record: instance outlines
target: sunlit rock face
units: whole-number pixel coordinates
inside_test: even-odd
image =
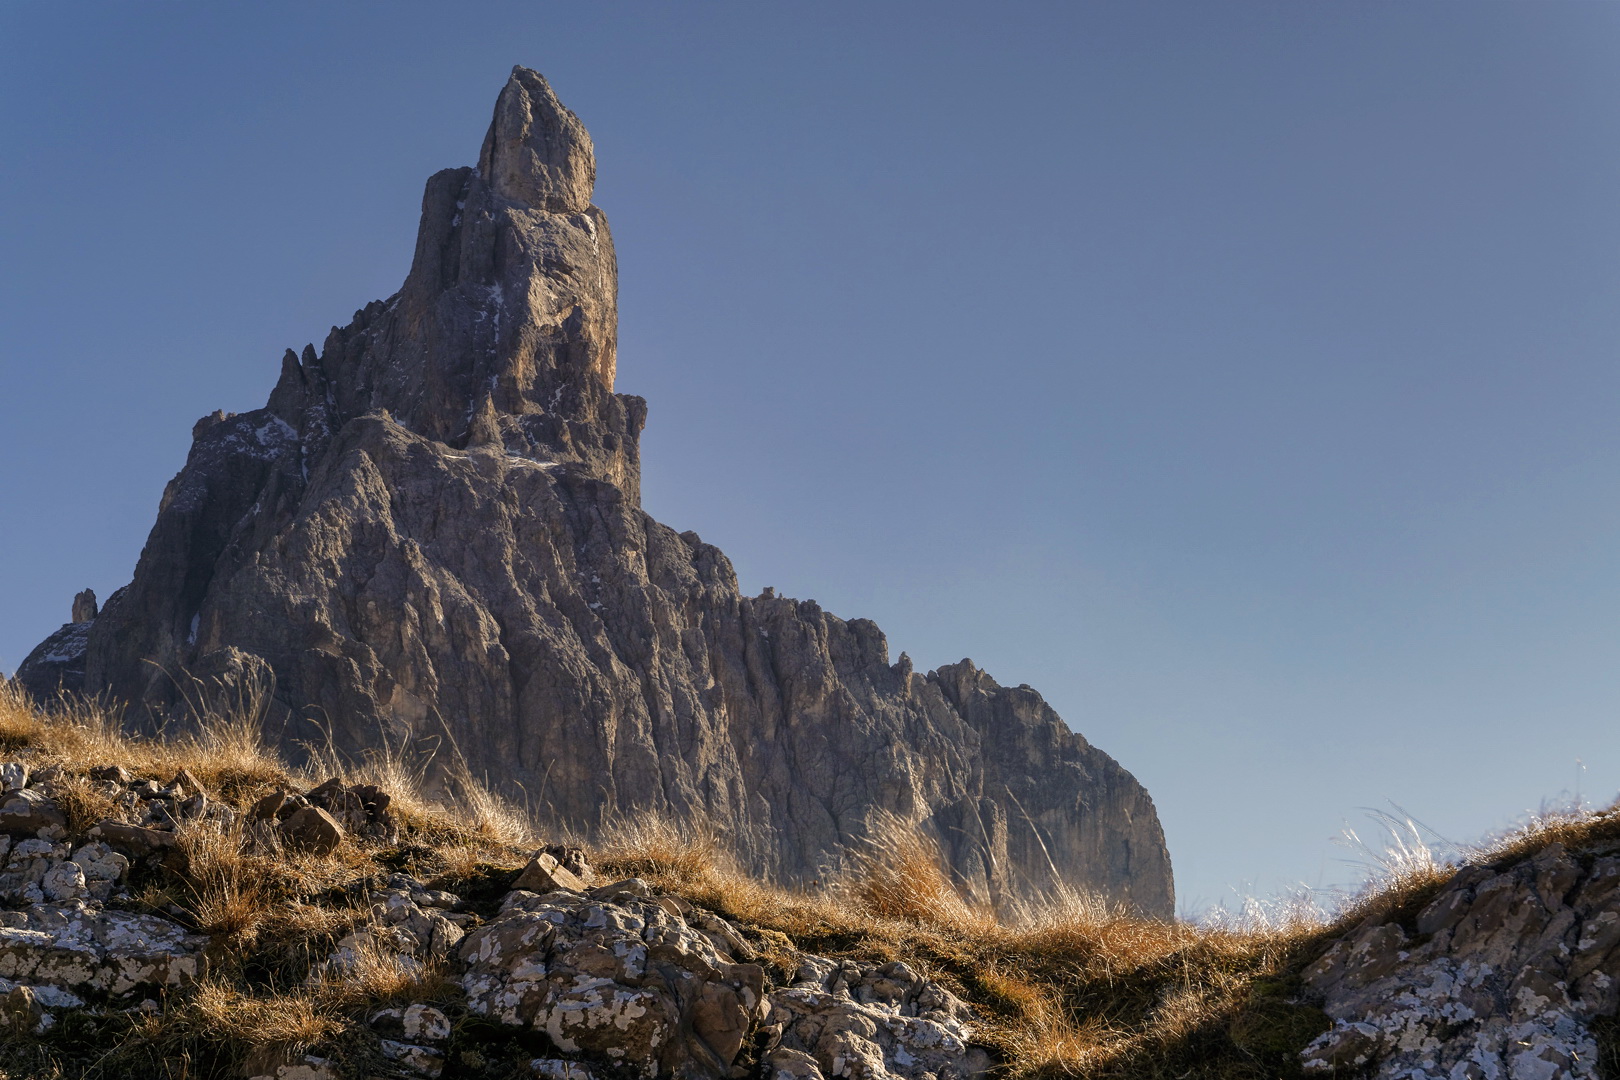
[[[1033,690],[1003,688],[968,662],[918,674],[870,621],[838,619],[810,601],[741,595],[730,561],[692,532],[677,534],[640,510],[638,437],[647,413],[642,398],[615,393],[617,269],[606,217],[590,201],[596,165],[588,133],[537,73],[517,68],[502,91],[476,168],[446,169],[428,180],[413,265],[401,290],[330,333],[320,351],[289,352],[265,409],[200,420],[186,465],[169,485],[133,580],[82,628],[82,688],[131,703],[130,723],[176,709],[199,683],[274,678],[273,735],[291,748],[310,741],[354,756],[383,747],[426,756],[439,774],[462,764],[548,821],[588,839],[623,817],[655,816],[712,827],[750,869],[790,883],[818,879],[892,820],[932,834],[965,891],[994,904],[1062,884],[1089,889],[1163,917],[1174,909],[1169,859],[1150,796],[1118,763],[1069,730]]]

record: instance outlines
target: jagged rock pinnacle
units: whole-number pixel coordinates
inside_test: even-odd
[[[183,717],[199,686],[273,686],[270,738],[362,758],[384,747],[450,776],[454,760],[565,832],[589,839],[621,821],[654,817],[718,831],[744,866],[786,882],[814,880],[895,821],[933,837],[967,895],[993,904],[1071,886],[1168,917],[1174,907],[1169,858],[1150,797],[1127,771],[1066,727],[1032,689],[1001,687],[968,662],[918,674],[907,657],[892,665],[881,630],[781,595],[742,596],[729,560],[694,532],[676,533],[640,509],[638,440],[646,403],[615,391],[617,270],[606,215],[590,203],[594,168],[589,136],[538,74],[519,67],[502,89],[478,168],[448,168],[428,179],[413,264],[398,294],[364,307],[316,349],[287,354],[266,408],[199,421],[186,465],[169,485],[131,584],[110,597],[95,621],[67,626],[28,660],[28,688],[50,694],[58,685],[129,702],[129,722]]]
[[[596,177],[593,145],[583,124],[557,98],[546,81],[538,72],[516,65],[497,101],[493,118],[480,154],[479,171],[499,197],[553,213],[577,213],[589,207]]]

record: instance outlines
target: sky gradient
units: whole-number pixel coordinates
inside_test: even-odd
[[[399,287],[410,260],[423,181],[435,169],[474,162],[495,96],[514,62],[540,69],[591,131],[622,272],[619,389],[649,399],[643,502],[654,517],[722,547],[750,593],[766,586],[878,624],[923,670],[968,656],[1006,684],[1028,683],[1147,785],[1164,818],[1184,911],[1299,886],[1346,886],[1362,872],[1335,836],[1394,803],[1454,841],[1474,840],[1549,802],[1614,799],[1620,776],[1620,6],[1594,4],[1197,3],[1002,4],[0,4],[0,671],[65,620],[73,592],[125,583],[198,416],[263,405],[282,356]]]

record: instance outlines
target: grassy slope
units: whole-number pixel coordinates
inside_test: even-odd
[[[541,837],[521,815],[466,779],[453,806],[428,802],[409,769],[390,759],[296,772],[262,746],[248,708],[208,714],[197,735],[164,741],[129,738],[88,706],[46,716],[0,686],[0,759],[23,756],[35,770],[57,764],[66,774],[62,799],[75,840],[113,808],[85,777],[91,767],[118,763],[138,776],[166,781],[182,768],[239,811],[278,786],[307,789],[332,775],[380,785],[392,795],[401,838],[387,847],[350,840],[329,857],[245,853],[242,834],[207,823],[183,824],[179,842],[186,858],[137,872],[128,906],[178,919],[212,936],[208,977],[196,987],[170,995],[154,1014],[67,1017],[43,1039],[15,1038],[0,1044],[0,1059],[10,1076],[200,1077],[238,1075],[247,1058],[283,1047],[314,1049],[362,1066],[374,1050],[363,1019],[379,1005],[421,1000],[442,1004],[458,1021],[447,1075],[505,1077],[544,1047],[457,1012],[455,989],[440,971],[408,971],[380,955],[355,975],[309,982],[310,966],[364,916],[364,890],[394,872],[406,871],[472,900],[497,901]],[[1413,914],[1454,871],[1417,859],[1368,890],[1334,919],[1308,918],[1238,929],[1139,920],[1081,896],[1056,897],[1008,922],[969,906],[951,889],[928,845],[900,831],[864,855],[856,872],[816,894],[783,891],[734,871],[716,840],[661,822],[638,822],[589,857],[602,875],[640,877],[736,922],[766,955],[787,963],[792,948],[869,961],[900,959],[943,981],[980,1010],[982,1041],[1000,1053],[1010,1077],[1270,1078],[1299,1075],[1294,1056],[1328,1021],[1300,994],[1298,974],[1350,926],[1370,917]],[[1556,839],[1576,848],[1620,838],[1620,815],[1612,811],[1546,820],[1475,854],[1475,861],[1509,861]]]

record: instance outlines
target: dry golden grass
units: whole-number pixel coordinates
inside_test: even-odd
[[[1257,1080],[1298,1075],[1297,1052],[1325,1022],[1303,997],[1299,972],[1359,921],[1416,911],[1454,872],[1417,843],[1399,844],[1376,862],[1369,886],[1330,917],[1304,906],[1221,925],[1147,920],[1078,892],[1059,891],[1000,915],[966,899],[953,883],[932,840],[894,820],[836,877],[812,890],[779,888],[741,871],[713,827],[644,819],[622,825],[593,847],[590,861],[609,877],[637,876],[742,925],[769,964],[791,969],[797,949],[870,962],[901,960],[951,986],[980,1012],[979,1038],[1002,1054],[1008,1080],[1044,1077]],[[175,870],[139,883],[135,904],[183,916],[213,939],[209,979],[107,1037],[118,1049],[92,1067],[34,1049],[27,1075],[204,1076],[259,1056],[341,1043],[380,1004],[455,999],[445,973],[362,945],[355,964],[334,973],[316,965],[336,941],[367,920],[354,897],[387,872],[391,854],[376,843],[352,840],[322,858],[285,851],[239,819],[227,827],[203,819],[180,826]],[[277,786],[309,787],[333,775],[388,791],[403,850],[427,859],[443,882],[503,882],[542,841],[560,841],[461,769],[435,797],[425,794],[422,768],[386,752],[356,763],[317,753],[304,769],[292,769],[266,748],[259,735],[260,699],[199,707],[197,723],[170,740],[125,734],[96,707],[70,703],[46,716],[0,684],[0,752],[63,770],[62,801],[75,832],[114,812],[115,805],[86,774],[108,763],[163,782],[186,768],[210,796],[240,811]],[[1558,841],[1574,848],[1620,840],[1620,810],[1548,815],[1465,856],[1472,862],[1506,862]]]
[[[662,822],[644,822],[619,830],[596,855],[611,874],[635,874],[759,932],[769,961],[774,940],[833,956],[875,961],[899,959],[949,984],[981,1011],[980,1039],[1002,1052],[1008,1077],[1274,1077],[1296,1073],[1291,1054],[1315,1034],[1315,1009],[1299,1009],[1278,993],[1319,950],[1332,928],[1306,914],[1231,929],[1145,919],[1075,891],[1058,892],[1003,918],[964,899],[942,867],[938,850],[929,839],[895,822],[854,858],[847,873],[816,893],[774,888],[738,871],[710,832]]]
[[[335,1014],[321,993],[300,988],[259,996],[243,992],[240,987],[218,979],[209,979],[200,983],[189,1002],[189,1011],[200,1028],[236,1045],[242,1053],[270,1046],[302,1050],[312,1047],[342,1031],[346,1026],[341,1014]]]

